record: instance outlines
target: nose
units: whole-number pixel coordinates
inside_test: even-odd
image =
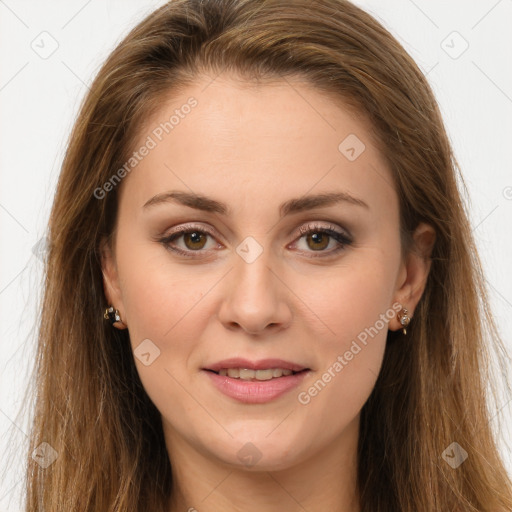
[[[249,263],[237,255],[234,264],[234,268],[228,275],[223,286],[223,297],[217,317],[228,330],[242,330],[249,334],[256,335],[272,331],[276,332],[287,327],[291,323],[292,313],[289,303],[291,292],[286,285],[282,276],[271,268],[269,255],[265,251],[254,261]]]

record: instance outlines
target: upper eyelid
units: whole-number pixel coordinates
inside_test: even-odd
[[[302,224],[293,230],[295,234],[292,243],[293,243],[305,236],[310,231],[318,230],[319,231],[331,231],[337,233],[341,238],[346,240],[346,244],[353,244],[353,237],[348,230],[339,226],[335,226],[333,222],[314,220]],[[218,238],[215,232],[215,228],[198,224],[191,223],[189,224],[180,225],[173,231],[160,237],[160,241],[171,238],[178,239],[181,235],[195,231],[203,232],[210,236],[218,242],[219,242]],[[201,252],[208,251],[203,249],[198,251],[190,251],[193,252]],[[328,234],[332,238],[336,235]],[[223,238],[221,234],[220,238]]]
[[[298,229],[299,233],[305,232],[316,229],[321,230],[333,231],[351,238],[351,236],[347,229],[334,225],[330,222],[328,222],[328,225],[322,225],[317,223],[317,221],[312,221],[302,225]],[[326,222],[328,221],[323,221]]]
[[[336,231],[338,233],[352,239],[352,236],[346,228],[334,225],[334,223],[330,221],[323,221],[316,220],[312,221],[306,222],[293,230],[297,235],[303,235],[303,232],[307,232],[309,229],[328,230]],[[194,230],[203,231],[212,236],[217,237],[215,228],[199,224],[190,223],[192,224],[187,224],[178,226],[171,232],[162,236],[167,237],[189,232]],[[220,238],[223,238],[222,234]]]

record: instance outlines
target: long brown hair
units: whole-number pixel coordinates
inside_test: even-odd
[[[400,203],[400,224],[404,251],[410,249],[410,235],[421,220],[433,226],[437,233],[427,285],[405,339],[400,331],[389,332],[383,367],[371,396],[362,409],[358,455],[358,483],[362,512],[423,512],[454,511],[509,512],[512,508],[512,484],[500,458],[489,422],[496,411],[488,410],[489,388],[496,397],[489,369],[493,350],[503,362],[506,354],[489,308],[484,279],[463,200],[464,185],[431,88],[411,57],[373,17],[345,0],[174,0],[155,11],[129,33],[103,65],[85,98],[71,136],[58,183],[48,230],[48,247],[34,384],[35,403],[30,452],[45,442],[55,450],[56,459],[45,469],[28,455],[26,511],[163,511],[169,502],[172,470],[164,442],[160,414],[143,389],[136,370],[127,331],[112,329],[101,317],[106,306],[99,253],[101,240],[112,236],[116,223],[118,186],[99,199],[96,193],[127,160],[145,120],[157,109],[162,96],[182,89],[204,71],[215,74],[229,69],[248,79],[284,79],[298,75],[333,99],[369,118],[377,145],[392,170]],[[454,470],[443,455],[454,441],[467,452],[468,458]]]

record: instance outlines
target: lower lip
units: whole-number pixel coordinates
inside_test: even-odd
[[[275,378],[265,381],[247,381],[226,376],[222,376],[211,371],[204,370],[217,388],[226,395],[241,402],[253,404],[265,403],[275,399],[293,389],[297,387],[303,380],[310,371],[303,371],[292,375]]]

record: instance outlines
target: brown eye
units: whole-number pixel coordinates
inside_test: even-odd
[[[203,257],[209,252],[209,249],[218,249],[220,244],[215,244],[215,237],[207,228],[191,226],[181,226],[176,231],[157,240],[167,249],[181,256],[192,258]],[[208,241],[212,244],[208,248]]]
[[[307,225],[299,229],[300,236],[296,244],[304,240],[305,249],[299,246],[300,251],[306,253],[319,253],[308,257],[327,257],[332,256],[341,251],[345,250],[347,246],[351,245],[352,241],[350,237],[337,229],[333,226],[325,227],[318,225]],[[333,248],[327,249],[333,241]]]
[[[206,242],[206,238],[205,234],[199,231],[193,231],[182,234],[185,245],[188,249],[192,250],[203,249]]]
[[[323,232],[316,232],[306,235],[306,239],[309,247],[314,250],[322,250],[326,248],[329,244],[331,236]]]

